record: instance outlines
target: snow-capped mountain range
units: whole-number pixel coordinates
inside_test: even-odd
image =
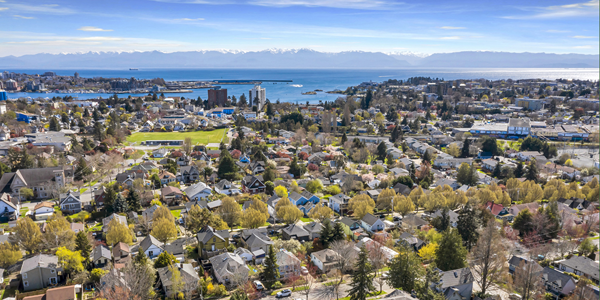
[[[310,49],[267,49],[260,51],[219,50],[208,50],[177,52],[143,51],[65,53],[55,54],[44,53],[29,55],[0,57],[0,68],[34,69],[45,68],[63,69],[78,68],[88,68],[113,69],[134,67],[139,68],[281,68],[304,69],[327,68],[363,69],[436,68],[599,68],[599,55],[537,53],[521,53],[477,51],[426,54],[407,51],[389,53],[357,51],[333,52],[321,52]]]

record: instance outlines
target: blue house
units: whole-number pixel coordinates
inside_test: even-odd
[[[224,108],[223,107],[222,112],[226,114],[231,115],[234,113],[235,109],[234,107],[226,107],[228,108]]]
[[[8,95],[6,91],[2,90],[0,90],[0,101],[8,100]]]
[[[38,116],[33,114],[17,113],[17,121],[22,122],[31,123],[32,121],[36,121],[38,118]]]
[[[310,211],[316,204],[320,202],[320,198],[305,190],[301,195],[293,191],[288,197],[291,203],[295,205],[302,211],[303,211],[306,216]]]
[[[241,156],[239,160],[240,162],[245,163],[250,163],[251,161],[249,157],[245,154]]]

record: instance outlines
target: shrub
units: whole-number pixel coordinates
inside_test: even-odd
[[[283,285],[282,284],[280,281],[276,281],[272,286],[273,289],[278,289],[282,288]]]

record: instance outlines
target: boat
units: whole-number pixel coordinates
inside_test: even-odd
[[[135,71],[140,70],[137,68],[129,68],[130,71],[136,70]]]

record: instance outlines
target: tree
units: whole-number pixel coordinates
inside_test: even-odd
[[[354,216],[361,219],[368,213],[372,214],[375,206],[375,202],[368,195],[364,194],[360,194],[355,196],[349,200],[348,206],[350,210],[354,211]]]
[[[177,238],[177,229],[175,223],[166,218],[160,218],[157,220],[153,221],[151,235],[163,243],[166,243],[169,239]]]
[[[446,206],[441,211],[441,215],[433,219],[432,218],[431,224],[434,228],[440,232],[444,231],[450,227],[450,223],[449,210]]]
[[[276,254],[272,244],[271,246],[270,244],[268,253],[264,261],[264,267],[262,275],[267,288],[271,288],[271,286],[280,278],[279,267],[277,261]]]
[[[237,165],[235,164],[235,160],[231,157],[230,153],[226,150],[222,150],[220,155],[219,158],[220,159],[219,166],[217,172],[220,178],[231,179],[235,178],[237,171]]]
[[[14,230],[14,238],[16,243],[23,249],[29,253],[32,254],[38,251],[42,240],[42,235],[39,226],[30,218],[22,218],[18,220]]]
[[[175,297],[180,299],[183,298],[180,294],[182,292],[184,285],[181,274],[178,267],[177,266],[172,264],[167,266],[168,270],[168,272],[172,276],[170,276],[169,280],[171,284],[168,288],[169,289],[169,293]]]
[[[34,194],[33,190],[29,188],[21,188],[19,193],[21,197],[25,197],[24,198],[29,200],[34,198],[35,195]]]
[[[125,213],[129,210],[127,201],[126,200],[120,193],[117,193],[112,206],[114,214],[115,213]]]
[[[514,277],[514,287],[517,292],[521,295],[523,300],[537,299],[537,295],[538,296],[542,295],[543,291],[543,283],[541,279],[542,277],[541,275],[542,269],[540,265],[532,259],[530,261],[522,260],[518,267],[515,268]]]
[[[159,206],[154,212],[152,216],[152,221],[154,222],[160,219],[167,219],[171,222],[175,223],[175,219],[169,208],[164,206]]]
[[[73,249],[75,245],[75,234],[71,228],[70,223],[59,213],[55,213],[47,220],[46,229],[42,236],[42,240],[48,249],[51,249],[63,246],[69,249]]]
[[[524,167],[523,162],[519,162],[516,167],[514,173],[515,178],[521,178],[523,176],[524,172]]]
[[[298,164],[298,160],[295,156],[290,164],[289,173],[293,175],[295,179],[296,178],[300,178],[303,172],[302,173],[302,169]]]
[[[177,259],[174,255],[169,253],[165,251],[165,252],[160,253],[154,262],[154,268],[157,269],[165,267],[176,264],[178,263]]]
[[[84,177],[89,175],[93,172],[92,171],[90,167],[88,167],[87,162],[83,157],[81,157],[78,162],[76,168],[74,172],[74,177],[75,181],[81,181],[85,178]]]
[[[266,215],[260,211],[251,207],[245,210],[242,215],[243,215],[241,222],[241,226],[244,228],[252,229],[261,227],[265,224],[268,218],[268,215]],[[259,201],[261,200],[257,200],[255,201]]]
[[[439,247],[436,253],[435,263],[438,268],[444,271],[446,271],[465,267],[465,261],[467,254],[467,249],[463,246],[461,237],[456,230],[447,230],[442,233],[442,238],[439,244]]]
[[[155,282],[156,272],[153,267],[147,264],[140,264],[128,263],[125,267],[119,270],[119,272],[108,272],[102,279],[103,283],[102,287],[98,286],[98,290],[100,291],[100,297],[106,299],[115,299],[122,300],[129,299],[133,300],[150,299],[154,299],[155,297],[153,287]],[[111,288],[101,288],[103,287],[113,287]]]
[[[520,235],[522,236],[532,231],[533,229],[533,214],[529,211],[530,210],[526,208],[522,210],[521,210],[515,218],[512,225],[513,228],[519,230]]]
[[[423,274],[423,268],[420,260],[413,251],[402,246],[399,250],[399,254],[392,259],[389,264],[389,269],[388,284],[395,289],[401,289],[405,291],[413,291],[416,287],[417,283]]]
[[[408,198],[401,194],[397,194],[394,198],[394,210],[400,213],[403,218],[407,214],[414,211],[415,209],[415,204],[410,200],[412,199]]]
[[[438,292],[441,288],[441,275],[439,271],[434,264],[429,264],[426,269],[424,277],[422,281],[417,284],[417,295],[418,299],[423,300],[442,300],[446,299],[442,293]]]
[[[369,254],[365,246],[363,245],[360,250],[357,260],[355,264],[355,272],[351,274],[352,282],[350,283],[351,289],[347,292],[349,292],[351,300],[366,300],[370,293],[375,291],[375,288],[373,284],[373,276],[370,274],[373,268],[369,260]]]
[[[377,199],[376,205],[378,210],[390,210],[391,212],[392,206],[392,201],[396,196],[396,192],[392,189],[388,188],[381,191],[381,192]]]
[[[577,283],[576,287],[571,296],[572,297],[566,298],[569,300],[584,300],[597,298],[592,287],[592,282],[588,279],[585,277],[580,277],[579,281]]]
[[[456,178],[458,182],[459,183],[465,185],[470,185],[471,181],[470,172],[470,167],[468,163],[462,163],[459,168],[458,173]]]
[[[461,158],[465,158],[469,157],[469,154],[470,142],[468,138],[467,137],[463,143],[463,146],[461,150],[461,155],[460,153]]]
[[[288,198],[283,198],[276,203],[275,209],[277,218],[287,224],[295,223],[297,221],[304,215],[297,207],[293,205]]]
[[[227,225],[217,214],[212,214],[209,210],[205,208],[201,208],[197,205],[192,205],[192,207],[188,213],[188,215],[186,218],[186,226],[189,231],[196,233],[202,228],[208,225],[212,227],[216,230],[221,230],[228,229]]]
[[[149,261],[148,257],[145,254],[142,248],[140,247],[138,250],[138,254],[135,256],[134,261],[136,265],[143,266],[147,265]]]
[[[57,258],[58,256],[58,261],[67,274],[73,274],[78,273],[84,270],[83,263],[82,265],[83,259],[80,252],[76,251],[72,251],[64,247],[59,247],[56,253]]]
[[[435,243],[430,243],[418,250],[418,255],[425,261],[432,261],[436,256],[436,252],[439,246]]]
[[[589,238],[585,238],[581,244],[579,245],[578,250],[581,256],[587,256],[598,250],[597,249],[596,246],[593,244]]]
[[[382,142],[381,141],[377,147],[377,156],[379,160],[384,160],[387,154],[387,147],[383,141]]]
[[[3,242],[5,243],[0,243],[0,268],[7,269],[11,266],[18,262],[22,257],[22,253],[17,244],[12,244],[8,241]]]
[[[219,214],[222,220],[226,222],[230,228],[231,228],[239,222],[242,215],[242,210],[239,204],[235,200],[234,198],[230,197],[226,197],[222,199],[222,205],[219,209]]]
[[[528,167],[526,177],[527,180],[531,180],[532,181],[537,182],[538,178],[538,173],[539,173],[535,159],[532,159],[529,164]]]
[[[128,194],[126,200],[129,209],[136,212],[141,210],[142,209],[141,202],[141,198],[139,194],[136,190],[132,189],[130,189]]]
[[[472,247],[476,244],[479,234],[477,230],[478,228],[478,222],[476,212],[472,207],[469,201],[464,207],[460,209],[457,224],[457,230],[462,238],[463,244],[466,248],[466,249],[470,251]]]
[[[92,246],[90,243],[88,236],[84,231],[81,231],[77,233],[77,234],[75,242],[76,246],[75,245],[75,250],[80,252],[82,256],[84,259],[88,259],[90,256],[92,250]]]
[[[279,197],[283,198],[287,198],[288,196],[288,190],[283,186],[278,186],[274,188],[275,195],[276,193]]]
[[[119,241],[127,244],[131,244],[133,240],[133,237],[128,227],[117,220],[117,218],[113,218],[108,225],[108,229],[106,235],[106,241],[108,245],[116,245]]]
[[[325,298],[334,298],[338,299],[341,291],[340,289],[344,281],[344,274],[352,269],[356,256],[355,243],[344,240],[340,240],[331,243],[330,248],[336,253],[331,258],[333,269],[328,276],[334,279],[321,289],[319,295]]]
[[[48,129],[51,131],[60,131],[61,129],[60,123],[56,117],[52,117],[50,120]]]
[[[330,219],[333,215],[333,210],[327,206],[323,205],[319,205],[311,209],[311,210],[308,215],[310,218],[317,220],[322,223],[327,219]]]
[[[92,282],[96,284],[100,283],[101,278],[109,272],[109,271],[98,268],[94,268],[90,273],[90,279]]]
[[[499,282],[506,272],[506,270],[504,266],[507,260],[507,253],[500,233],[496,228],[496,221],[490,220],[485,228],[481,232],[480,237],[469,255],[469,265],[472,271],[476,274],[475,279],[478,283],[481,289],[481,294],[485,295],[489,287],[494,283]]]

